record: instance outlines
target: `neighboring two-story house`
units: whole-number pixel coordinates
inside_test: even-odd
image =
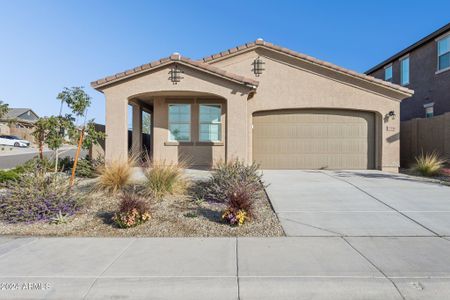
[[[408,88],[414,90],[414,95],[401,103],[401,120],[404,121],[416,118],[425,118],[440,115],[450,111],[450,23],[430,34],[412,45],[401,51],[365,72],[367,74]]]

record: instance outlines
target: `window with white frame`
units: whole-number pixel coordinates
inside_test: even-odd
[[[405,57],[400,60],[400,81],[401,85],[408,85],[410,82],[410,71],[409,56]]]
[[[191,104],[169,104],[169,117],[168,115],[169,123],[169,141],[191,141]]]
[[[434,115],[434,103],[429,103],[424,105],[425,113],[425,117],[428,118],[433,117]]]
[[[447,36],[437,41],[438,61],[438,71],[450,68],[450,35]]]
[[[215,104],[200,104],[199,109],[199,140],[206,142],[214,142],[221,141],[221,105]]]
[[[384,80],[387,81],[392,81],[393,73],[392,64],[390,65],[385,67],[384,70],[385,74],[384,75]]]

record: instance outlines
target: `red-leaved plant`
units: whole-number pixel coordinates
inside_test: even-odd
[[[129,194],[125,194],[120,197],[119,209],[114,215],[112,219],[117,226],[121,228],[128,228],[136,226],[145,222],[150,219],[150,207],[147,201],[139,196],[133,193]]]

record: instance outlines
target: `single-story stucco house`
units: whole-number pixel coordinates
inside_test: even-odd
[[[337,66],[259,39],[252,42],[197,60],[188,59],[177,53],[165,58],[92,82],[92,86],[106,96],[106,160],[120,159],[128,156],[128,104],[133,106],[132,150],[136,152],[142,151],[142,111],[151,114],[151,140],[150,153],[152,159],[170,161],[188,160],[194,166],[212,166],[216,161],[237,158],[249,163],[253,161],[260,163],[262,169],[374,169],[397,172],[399,165],[399,122],[400,102],[413,94],[412,90]]]

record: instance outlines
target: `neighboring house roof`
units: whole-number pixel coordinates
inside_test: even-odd
[[[39,117],[32,109],[28,108],[10,108],[6,115],[5,114],[4,119],[22,119],[21,116],[29,112],[31,112],[36,118],[40,118]],[[28,122],[33,121],[28,119],[23,119],[23,120]]]
[[[137,75],[158,68],[171,64],[176,63],[182,64],[232,81],[254,87],[258,86],[259,82],[230,72],[229,72],[199,61],[195,61],[188,58],[184,57],[177,53],[175,53],[168,57],[142,65],[132,69],[101,79],[91,82],[91,86],[96,89],[100,89],[102,87]]]
[[[450,23],[449,23],[444,26],[440,28],[432,33],[421,39],[417,42],[404,49],[378,64],[365,72],[367,74],[369,74],[381,68],[395,60],[399,59],[403,56],[428,42],[437,38],[448,31],[450,31]]]
[[[264,48],[288,55],[296,58],[302,60],[315,64],[355,77],[393,89],[401,91],[406,93],[413,94],[414,91],[399,85],[388,82],[374,77],[341,67],[331,63],[324,61],[315,58],[289,49],[272,44],[261,39],[257,39],[256,41],[244,44],[203,58],[202,61],[206,63],[210,63],[222,58],[242,52],[245,52],[259,47]]]

